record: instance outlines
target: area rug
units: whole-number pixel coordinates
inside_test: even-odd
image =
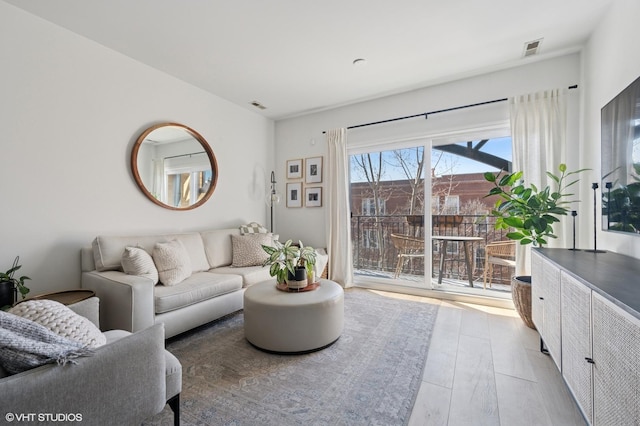
[[[306,355],[278,355],[266,353],[253,347],[244,338],[242,312],[236,313],[167,341],[167,349],[178,357],[183,367],[183,390],[181,396],[182,425],[407,425],[420,384],[438,306],[432,303],[403,300],[363,289],[345,290],[345,327],[341,338],[330,347]],[[164,411],[144,424],[150,425],[172,424],[172,413],[167,406]]]

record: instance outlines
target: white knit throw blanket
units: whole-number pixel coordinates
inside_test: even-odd
[[[42,325],[16,315],[0,310],[0,364],[8,373],[14,374],[45,364],[55,362],[62,366],[68,362],[75,363],[74,358],[91,355],[93,352],[78,342],[59,336]]]

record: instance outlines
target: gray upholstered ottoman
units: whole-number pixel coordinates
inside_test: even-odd
[[[300,292],[284,292],[276,288],[275,280],[262,282],[247,288],[244,294],[244,323],[245,337],[253,345],[268,352],[289,353],[303,353],[322,349],[332,344],[341,336],[344,324],[344,293],[342,287],[333,281],[320,279],[318,288],[312,291]]]

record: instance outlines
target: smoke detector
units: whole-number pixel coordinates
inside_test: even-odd
[[[523,57],[525,58],[533,55],[537,54],[541,44],[543,40],[543,38],[527,42],[524,45]]]

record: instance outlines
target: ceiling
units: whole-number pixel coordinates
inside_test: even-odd
[[[276,120],[402,92],[576,51],[582,47],[612,0],[488,0],[399,0],[395,2],[364,0],[231,0],[3,0],[148,65],[255,112]],[[525,42],[543,38],[538,54],[523,59]],[[253,100],[265,106],[264,111],[251,105]],[[361,58],[367,60],[356,67],[352,61]]]

